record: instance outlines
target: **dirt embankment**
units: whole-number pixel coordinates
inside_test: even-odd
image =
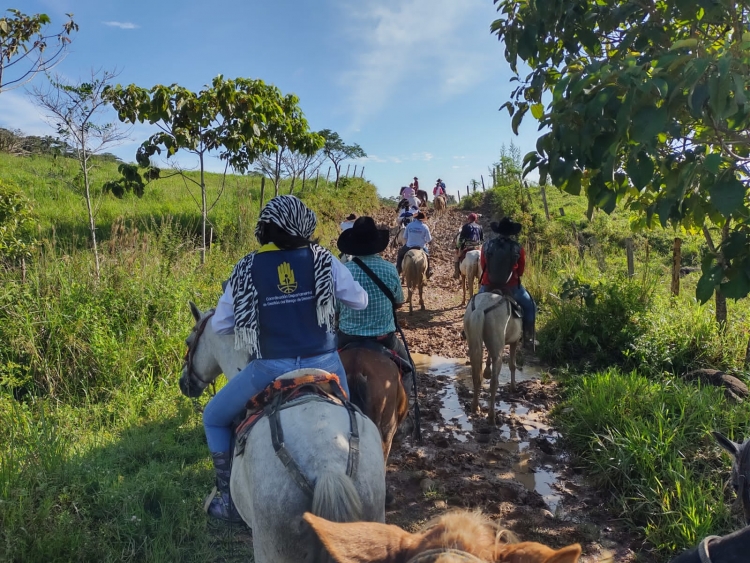
[[[512,395],[504,384],[508,375],[504,368],[497,404],[498,422],[496,428],[487,427],[485,413],[479,416],[467,415],[473,393],[465,343],[460,338],[464,310],[460,282],[453,279],[453,240],[467,213],[450,209],[441,217],[427,219],[434,239],[431,246],[434,274],[425,291],[426,311],[399,312],[399,320],[406,334],[411,351],[417,354],[423,443],[418,445],[411,437],[393,448],[388,466],[388,483],[395,495],[395,502],[387,513],[387,521],[414,531],[431,518],[451,508],[479,508],[491,517],[499,519],[523,540],[537,541],[556,547],[578,542],[584,547],[584,563],[599,561],[633,562],[641,546],[624,531],[624,526],[602,508],[604,500],[586,485],[584,476],[571,465],[560,445],[560,436],[550,425],[548,414],[557,401],[556,385],[544,376],[544,370],[532,356],[523,359],[524,367],[516,374],[520,384]],[[393,209],[382,209],[376,217],[379,222],[391,224],[396,215]],[[385,258],[395,261],[396,249],[388,249]],[[489,216],[479,219],[489,234]],[[486,388],[480,397],[485,408],[488,394]]]

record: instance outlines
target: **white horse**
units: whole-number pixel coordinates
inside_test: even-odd
[[[469,300],[474,296],[474,286],[475,280],[479,283],[481,276],[481,268],[480,264],[481,252],[478,250],[469,250],[460,264],[460,269],[462,284],[463,294],[461,306],[466,305],[467,284],[469,291]]]
[[[412,300],[414,290],[417,290],[419,295],[419,302],[421,310],[425,310],[425,306],[423,296],[423,288],[427,280],[426,276],[428,267],[427,254],[421,249],[411,249],[405,255],[402,264],[402,268],[404,280],[407,287],[407,299],[409,306],[409,314],[413,313]]]
[[[232,497],[238,511],[253,532],[254,560],[258,563],[323,561],[319,543],[301,517],[307,510],[340,522],[361,520],[385,522],[385,469],[380,435],[373,422],[358,412],[352,415],[359,433],[358,463],[352,463],[355,451],[350,445],[351,413],[345,406],[322,401],[303,399],[284,404],[277,414],[283,434],[283,446],[313,491],[306,493],[275,452],[268,417],[261,418],[249,433],[243,452],[235,454],[230,486]],[[182,393],[192,397],[198,396],[222,372],[230,379],[247,365],[247,353],[234,351],[234,335],[219,335],[213,329],[210,321],[214,310],[203,313],[191,302],[191,310],[197,322],[186,342],[188,347],[180,383]],[[346,474],[350,463],[356,467],[351,478]]]
[[[522,338],[522,321],[512,314],[510,301],[503,296],[493,293],[480,293],[470,300],[464,316],[464,329],[468,344],[474,390],[471,411],[479,414],[479,398],[482,382],[482,371],[483,349],[486,344],[488,351],[488,358],[483,378],[490,380],[489,423],[495,424],[495,401],[505,344],[510,344],[510,354],[509,365],[511,376],[510,390],[515,391],[516,350]]]

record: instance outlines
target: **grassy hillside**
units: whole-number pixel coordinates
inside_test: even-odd
[[[238,525],[231,529],[213,527],[201,510],[203,497],[212,488],[213,476],[199,412],[209,397],[194,402],[182,396],[177,385],[185,349],[183,342],[194,324],[187,305],[190,299],[205,309],[216,305],[224,281],[238,258],[256,246],[253,232],[258,213],[259,179],[229,177],[225,192],[209,215],[217,236],[204,265],[200,267],[197,250],[198,209],[178,177],[150,183],[143,198],[101,196],[98,219],[102,258],[102,279],[95,281],[83,199],[71,186],[77,172],[71,160],[45,158],[17,158],[0,155],[0,180],[13,180],[30,199],[39,219],[42,244],[28,263],[25,283],[19,268],[0,268],[0,561],[26,562],[113,561],[246,561],[248,552],[247,536]],[[316,192],[309,183],[302,197],[318,213],[320,243],[331,245],[343,217],[353,211],[362,214],[378,205],[375,187],[364,180],[344,180],[338,189],[321,181]],[[104,164],[94,175],[96,186],[117,176],[115,164]],[[221,183],[217,175],[208,175],[209,194],[217,194]]]

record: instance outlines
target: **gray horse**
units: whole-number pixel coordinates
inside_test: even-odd
[[[251,430],[244,445],[235,454],[230,486],[232,497],[241,516],[253,532],[254,558],[257,563],[278,562],[311,562],[327,560],[316,537],[302,519],[304,512],[310,511],[324,518],[341,522],[362,520],[385,522],[385,472],[380,435],[374,424],[359,412],[351,413],[345,406],[304,396],[282,406],[277,413],[282,432],[281,445],[299,469],[297,474],[281,461],[274,446],[268,417],[264,417]],[[247,355],[234,350],[234,335],[218,335],[209,323],[214,311],[203,313],[191,302],[196,325],[186,342],[189,348],[179,385],[184,395],[198,396],[222,372],[230,379],[247,364]],[[359,451],[352,447],[351,434],[355,425],[359,434]],[[310,486],[307,492],[302,488],[305,482]]]
[[[733,488],[741,502],[746,523],[750,526],[750,439],[746,440],[741,444],[730,440],[722,434],[714,430],[712,434],[722,448],[732,455],[733,459],[731,474],[731,481]]]

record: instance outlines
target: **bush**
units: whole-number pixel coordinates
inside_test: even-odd
[[[29,201],[24,197],[14,185],[0,179],[0,260],[8,264],[16,264],[22,259],[27,259],[31,257],[33,250],[37,244],[36,234],[38,230],[38,224]]]

